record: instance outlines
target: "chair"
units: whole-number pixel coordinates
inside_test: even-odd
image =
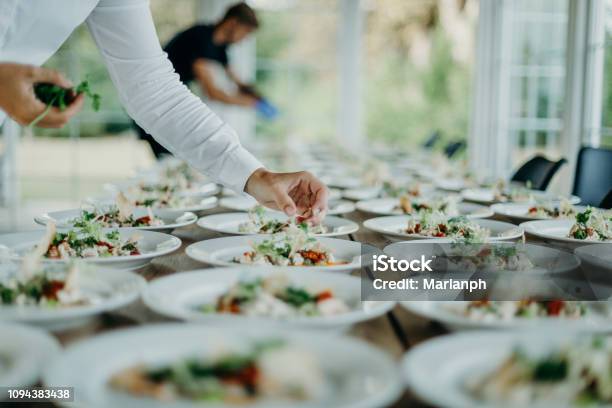
[[[441,138],[441,134],[440,131],[435,130],[437,131],[432,132],[431,134],[425,141],[422,145],[423,148],[429,150],[433,148]]]
[[[466,147],[466,142],[462,140],[459,141],[451,142],[447,144],[444,150],[445,155],[450,159]]]
[[[557,172],[567,161],[567,160],[563,158],[555,162],[548,159],[540,155],[536,155],[536,156],[524,163],[514,174],[511,178],[511,181],[522,183],[531,183],[531,188],[536,190],[545,191],[553,177]]]
[[[612,190],[610,190],[600,204],[599,207],[605,209],[612,209]]]
[[[608,149],[588,147],[582,147],[578,154],[573,189],[573,193],[581,198],[581,203],[586,205],[599,206],[602,201],[612,188],[612,150]]]

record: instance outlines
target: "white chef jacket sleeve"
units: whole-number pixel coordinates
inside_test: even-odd
[[[89,29],[105,61],[112,80],[129,115],[161,144],[176,156],[185,160],[195,168],[220,183],[241,193],[249,176],[263,165],[241,145],[235,131],[225,123],[182,83],[159,43],[147,0],[101,0],[86,21]]]

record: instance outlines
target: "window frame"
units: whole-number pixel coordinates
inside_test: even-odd
[[[511,169],[509,155],[511,144],[509,98],[509,84],[507,80],[511,42],[510,21],[512,0],[484,1],[480,2],[480,11],[477,30],[476,64],[468,152],[472,169],[480,172],[485,171],[495,178],[507,178]],[[576,156],[582,144],[598,147],[601,139],[601,115],[603,107],[602,95],[605,35],[604,17],[605,5],[604,0],[569,0],[564,87],[565,92],[560,145],[561,153],[570,163],[571,175],[565,179],[560,187],[564,192],[569,192],[573,178]]]

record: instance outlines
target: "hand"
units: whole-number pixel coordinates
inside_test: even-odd
[[[238,86],[240,93],[248,95],[253,97],[256,99],[262,99],[262,96],[258,93],[254,87],[255,86],[245,84],[241,84]]]
[[[0,108],[10,117],[21,125],[28,125],[43,112],[47,107],[44,103],[37,99],[34,93],[34,84],[39,83],[51,83],[66,88],[71,88],[72,84],[59,73],[53,70],[34,66],[11,63],[0,63]],[[51,128],[59,128],[65,125],[71,117],[79,111],[83,105],[84,99],[83,95],[79,95],[63,112],[59,108],[51,107],[49,112],[36,126]]]
[[[261,168],[253,173],[247,181],[245,191],[256,199],[264,206],[281,211],[290,216],[298,215],[307,221],[317,224],[323,220],[327,211],[328,191],[327,187],[313,175],[304,171],[292,173],[274,173]]]

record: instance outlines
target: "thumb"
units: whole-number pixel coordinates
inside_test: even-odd
[[[284,189],[275,188],[273,192],[273,198],[276,205],[279,209],[283,211],[286,215],[291,216],[296,213],[296,208],[295,204],[291,198]]]

